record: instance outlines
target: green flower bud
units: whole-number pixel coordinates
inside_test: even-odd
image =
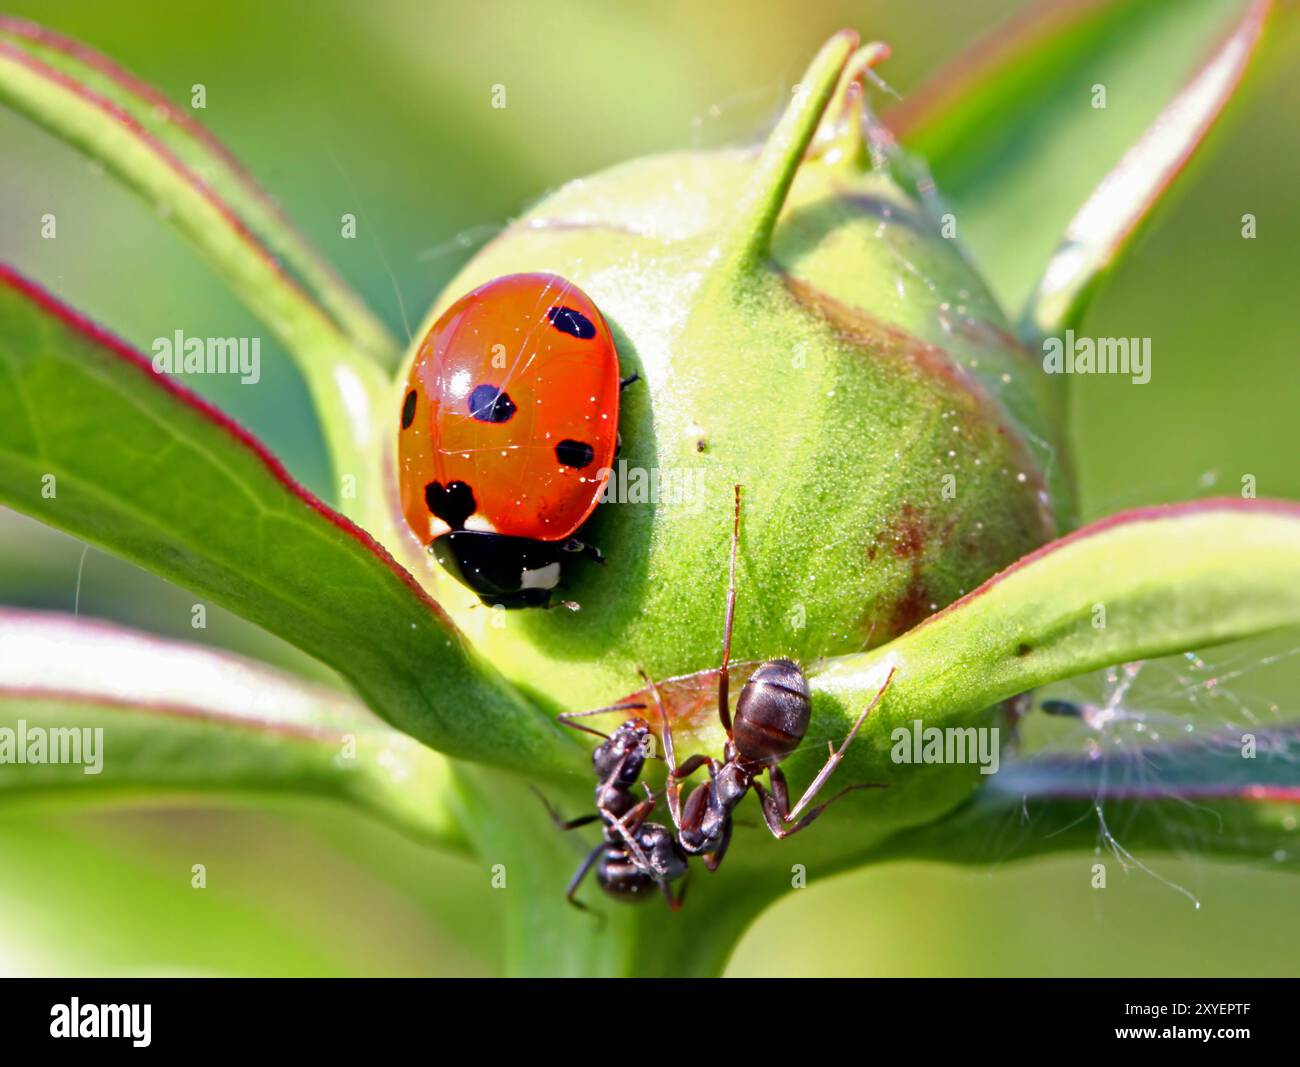
[[[517,682],[557,707],[592,707],[636,687],[637,664],[661,678],[716,666],[721,640],[733,482],[745,485],[734,651],[738,660],[788,655],[806,662],[888,641],[1055,534],[1070,508],[1068,471],[1053,415],[1059,403],[1033,355],[1016,340],[989,290],[965,259],[933,196],[899,184],[906,163],[865,109],[862,78],[886,52],[846,31],[833,37],[817,56],[768,142],[762,148],[685,152],[635,161],[566,185],[527,212],[471,261],[431,311],[430,323],[457,297],[500,274],[543,270],[570,278],[593,298],[612,329],[623,370],[642,377],[623,394],[622,447],[608,496],[584,532],[608,563],[571,566],[564,595],[581,609],[498,613],[473,606],[473,596],[425,561],[420,573],[470,636]]]

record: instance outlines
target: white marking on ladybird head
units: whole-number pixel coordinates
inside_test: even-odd
[[[560,576],[560,563],[556,561],[543,567],[532,570],[524,569],[521,574],[520,589],[541,589],[550,590],[555,588],[558,584]]]

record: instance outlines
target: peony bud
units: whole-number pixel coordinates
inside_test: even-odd
[[[638,663],[660,677],[709,668],[719,657],[733,482],[746,486],[734,652],[739,660],[789,655],[806,662],[879,644],[901,633],[1056,533],[1071,509],[1068,467],[1052,416],[1059,401],[1033,355],[1021,345],[955,239],[961,219],[946,218],[926,182],[899,178],[912,167],[866,110],[862,80],[888,51],[842,31],[817,56],[769,140],[762,148],[679,153],[639,160],[566,184],[516,221],[467,265],[430,312],[430,323],[457,297],[499,275],[530,271],[562,274],[591,296],[611,328],[623,373],[642,377],[623,394],[622,442],[607,497],[583,532],[608,561],[571,567],[563,593],[580,611],[522,611],[499,623],[430,563],[422,572],[459,623],[506,672],[559,707],[586,707],[630,689]]]

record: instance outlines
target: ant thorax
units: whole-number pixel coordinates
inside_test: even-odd
[[[744,766],[740,758],[731,758],[719,768],[713,780],[713,785],[718,802],[728,811],[736,806],[750,788],[755,773],[763,768],[760,763],[755,769]]]

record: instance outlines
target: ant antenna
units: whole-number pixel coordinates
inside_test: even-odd
[[[724,626],[724,637],[718,689],[720,719],[728,738],[733,734],[729,706],[729,667],[736,598],[736,569],[742,498],[742,486],[737,483],[734,487],[735,499],[729,570],[729,579]]]
[[[659,716],[665,752],[661,758],[658,754],[652,754],[652,758],[663,759],[668,763],[670,775],[676,768],[674,741],[667,711],[664,705],[660,691],[656,683],[643,667],[638,666],[637,670],[651,694]]]
[[[564,725],[610,740],[610,735],[591,727],[571,721],[575,719],[627,710],[643,709],[647,706],[643,703],[636,702],[632,703],[620,703],[589,710],[560,713],[556,719]]]

